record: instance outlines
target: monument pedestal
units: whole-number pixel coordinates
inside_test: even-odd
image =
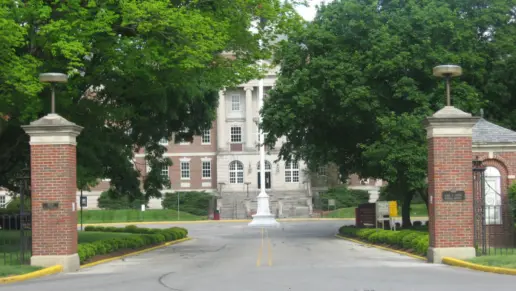
[[[428,146],[428,182],[429,216],[429,235],[430,239],[428,253],[428,261],[434,263],[441,263],[443,257],[448,256],[463,259],[475,257],[474,236],[473,196],[472,143],[472,129],[479,118],[475,117],[452,106],[446,106],[427,119],[425,123],[427,132]]]
[[[31,180],[32,226],[32,250],[31,265],[45,267],[56,265],[62,265],[64,270],[68,272],[79,270],[80,265],[77,250],[78,237],[77,232],[76,194],[77,188],[76,167],[76,138],[83,128],[71,122],[56,114],[49,114],[42,118],[22,127],[30,137],[31,165]]]

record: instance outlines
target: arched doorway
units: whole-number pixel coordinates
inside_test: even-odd
[[[485,219],[486,225],[497,225],[502,224],[502,206],[501,187],[502,183],[501,175],[500,171],[496,168],[491,166],[487,166],[485,173],[485,181],[484,185],[485,189]]]
[[[271,187],[271,164],[269,161],[265,161],[265,189],[270,189]],[[258,162],[257,165],[257,177],[258,189],[261,189],[261,178],[260,171],[261,167],[260,166],[260,162]]]

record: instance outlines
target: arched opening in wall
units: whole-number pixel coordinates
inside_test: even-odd
[[[265,189],[271,189],[271,167],[272,169],[271,164],[269,161],[265,161]],[[261,167],[260,166],[260,162],[258,162],[257,165],[257,177],[258,189],[261,189],[261,178],[260,171]]]
[[[502,188],[502,179],[500,171],[495,167],[487,166],[485,172],[485,180],[484,184],[485,192],[485,221],[486,225],[498,225],[502,224]]]

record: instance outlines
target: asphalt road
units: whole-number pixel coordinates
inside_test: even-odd
[[[423,291],[427,290],[454,291],[516,290],[516,277],[478,272],[441,265],[430,264],[408,257],[345,241],[334,237],[337,229],[344,222],[332,221],[316,221],[312,222],[284,222],[281,229],[264,231],[263,248],[261,230],[248,228],[245,223],[219,223],[185,224],[194,240],[144,254],[82,270],[76,273],[61,274],[31,281],[1,286],[1,291],[51,291],[62,290],[85,291],[167,291],[258,291],[312,291],[316,290],[361,291]],[[166,225],[156,225],[152,227],[166,227]]]

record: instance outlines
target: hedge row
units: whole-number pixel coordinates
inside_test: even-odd
[[[139,228],[133,225],[124,228],[104,227],[98,227],[90,226],[86,227],[85,231],[108,232],[117,232],[132,233],[133,235],[121,238],[114,238],[96,241],[91,243],[78,244],[78,252],[81,264],[96,256],[108,254],[120,250],[134,249],[161,244],[163,243],[180,239],[187,237],[188,233],[186,229],[178,227],[174,227],[166,229],[159,229]]]
[[[426,256],[429,243],[429,236],[427,232],[414,230],[406,230],[396,231],[368,228],[359,228],[348,226],[342,226],[339,230],[340,235],[348,237],[354,237],[373,244],[383,244],[394,248],[401,249],[423,256]]]

